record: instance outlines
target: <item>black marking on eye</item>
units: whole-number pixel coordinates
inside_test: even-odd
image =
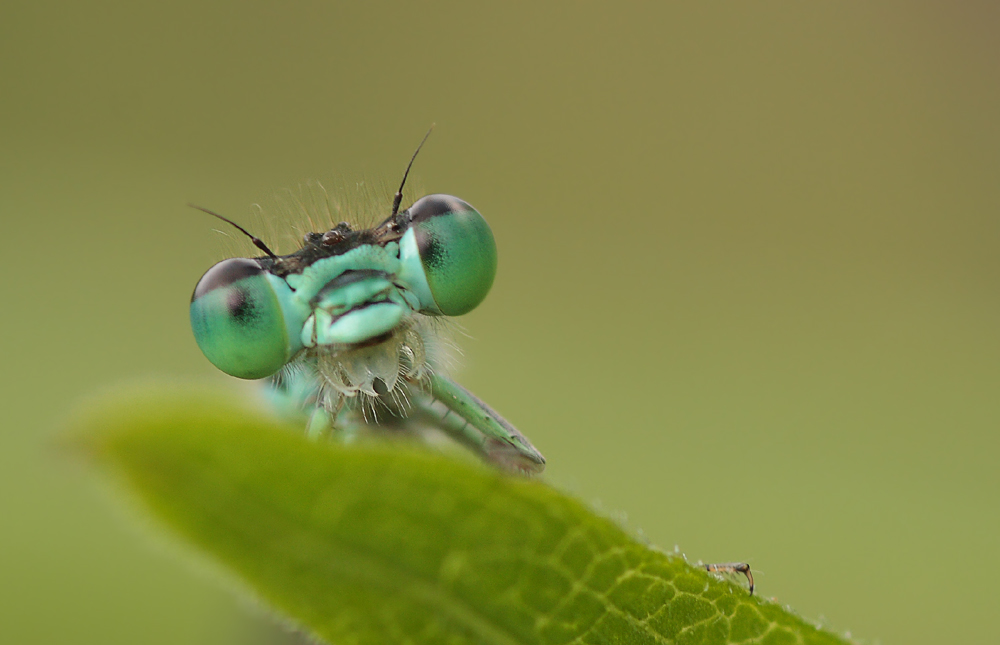
[[[414,231],[420,258],[425,267],[432,268],[441,268],[447,265],[447,250],[445,245],[435,234],[419,228]]]
[[[413,204],[407,211],[410,222],[416,224],[452,212],[458,213],[473,210],[469,204],[458,198],[450,195],[437,194],[424,197]]]
[[[255,259],[233,258],[218,263],[208,270],[198,283],[192,295],[192,302],[198,298],[216,289],[228,287],[237,281],[246,278],[261,275],[265,271]]]
[[[389,391],[387,385],[382,378],[376,377],[373,381],[372,385],[373,389],[378,395],[383,396],[387,395]]]
[[[249,326],[253,324],[258,317],[258,308],[254,300],[246,290],[239,288],[233,288],[227,296],[227,300],[226,304],[231,318],[240,326]]]

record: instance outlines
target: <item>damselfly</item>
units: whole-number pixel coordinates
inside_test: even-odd
[[[431,352],[437,330],[435,318],[461,315],[474,309],[486,296],[493,283],[497,265],[496,245],[490,227],[477,210],[457,197],[439,194],[425,196],[401,211],[402,190],[417,152],[413,153],[388,217],[374,228],[356,230],[343,221],[324,232],[306,233],[301,248],[290,255],[277,256],[266,244],[229,219],[201,208],[240,230],[265,254],[259,257],[226,259],[211,267],[197,283],[190,305],[191,323],[197,343],[207,358],[223,372],[244,379],[267,379],[271,398],[307,412],[307,432],[311,435],[345,431],[361,417],[365,425],[403,425],[417,420],[440,430],[476,451],[484,460],[503,469],[534,473],[544,469],[545,459],[520,432],[484,402],[443,373]]]

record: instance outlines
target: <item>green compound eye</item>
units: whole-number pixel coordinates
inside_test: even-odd
[[[400,243],[401,277],[420,299],[423,312],[453,316],[470,312],[486,297],[494,280],[497,264],[496,245],[490,228],[483,217],[470,205],[457,197],[439,194],[422,197],[408,209],[409,226]]]
[[[291,342],[279,297],[275,290],[275,278],[262,269],[254,259],[234,258],[220,262],[207,271],[197,285],[192,296],[190,314],[192,327],[197,343],[204,354],[217,368],[230,375],[246,379],[256,379],[270,376],[279,370],[299,348]]]

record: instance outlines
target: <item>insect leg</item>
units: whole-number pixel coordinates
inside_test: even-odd
[[[503,469],[528,473],[539,473],[544,469],[545,459],[520,432],[484,402],[467,390],[450,379],[433,373],[430,377],[431,395],[464,421],[456,425],[442,419],[437,425],[463,443],[470,445],[488,462]]]

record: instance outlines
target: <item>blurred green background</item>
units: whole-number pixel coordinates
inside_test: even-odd
[[[997,572],[1000,395],[1000,6],[995,3],[699,3],[695,6],[588,3],[204,3],[5,3],[0,10],[0,205],[6,268],[0,312],[5,373],[0,464],[0,640],[6,643],[253,643],[267,640],[268,622],[212,579],[150,543],[98,495],[82,468],[55,452],[51,441],[74,406],[95,389],[153,375],[224,379],[199,353],[188,328],[188,298],[197,278],[229,248],[211,220],[184,206],[190,200],[249,222],[251,203],[308,180],[366,177],[393,185],[429,123],[438,124],[413,173],[424,190],[457,194],[486,214],[498,240],[501,267],[491,297],[462,322],[469,335],[460,380],[517,424],[549,459],[548,481],[626,520],[654,543],[706,561],[749,560],[758,572],[759,591],[834,629],[884,643],[996,642]]]

